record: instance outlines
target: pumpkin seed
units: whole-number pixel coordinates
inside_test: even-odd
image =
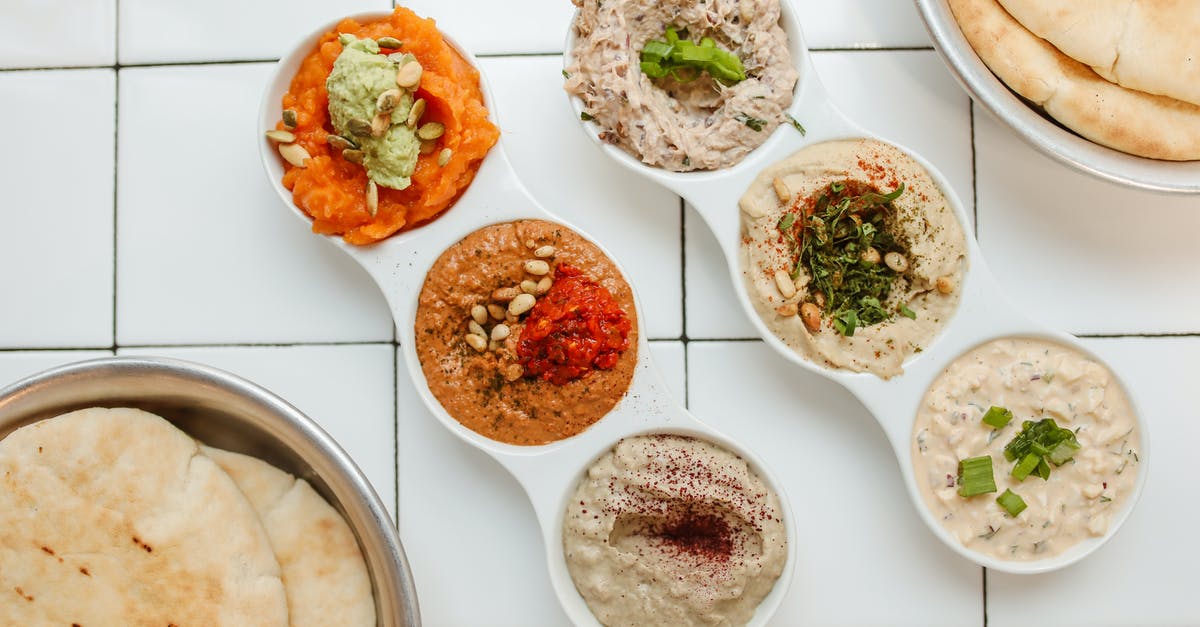
[[[349,162],[361,165],[363,163],[364,155],[363,150],[353,149],[344,149],[341,154],[345,160]]]
[[[417,131],[418,137],[423,140],[434,140],[442,136],[444,132],[444,125],[437,122],[430,122],[422,125]]]
[[[418,61],[413,60],[402,65],[397,72],[396,79],[396,84],[401,87],[406,89],[415,90],[419,84],[423,73],[423,68]]]
[[[298,144],[292,143],[288,144],[279,144],[278,149],[279,153],[287,162],[296,167],[306,167],[306,162],[311,158],[310,155],[304,147]]]
[[[401,98],[401,91],[398,89],[390,89],[381,93],[377,99],[376,106],[378,111],[388,113],[394,110]]]
[[[286,109],[282,113],[282,120],[286,128],[290,130],[294,129],[298,123],[296,110]]]
[[[347,128],[352,134],[358,137],[363,137],[370,136],[372,132],[372,123],[360,118],[352,118],[347,121]]]
[[[403,42],[393,37],[386,36],[378,39],[377,40],[379,47],[395,49],[402,47]]]
[[[358,148],[358,144],[348,138],[339,135],[329,134],[326,139],[329,144],[335,149],[341,150],[354,149]]]
[[[369,180],[367,184],[366,193],[366,205],[369,212],[372,217],[376,216],[378,209],[378,186],[375,181]]]
[[[421,141],[419,148],[419,154],[425,156],[433,153],[436,148],[436,142],[430,141]]]
[[[390,112],[379,111],[372,120],[371,125],[371,135],[374,137],[379,137],[385,134],[391,125],[391,116]]]
[[[296,138],[295,134],[289,131],[283,130],[267,130],[264,135],[269,139],[285,144],[295,142]]]
[[[437,162],[440,167],[444,167],[450,160],[452,155],[452,152],[450,148],[445,148],[439,153]]]
[[[415,128],[421,117],[424,114],[427,104],[424,98],[418,98],[413,104],[406,122],[406,125],[410,128]]]

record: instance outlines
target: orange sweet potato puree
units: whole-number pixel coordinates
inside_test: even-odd
[[[321,38],[315,50],[305,58],[282,100],[283,107],[297,112],[296,141],[312,155],[303,169],[285,163],[284,186],[292,191],[295,204],[313,218],[313,232],[324,234],[340,234],[349,243],[361,245],[372,243],[427,221],[449,208],[473,180],[481,161],[500,136],[498,128],[488,120],[477,71],[445,41],[432,19],[421,18],[406,8],[398,7],[391,16],[363,24],[347,18]],[[401,51],[414,54],[425,69],[415,98],[424,98],[428,105],[421,122],[441,122],[446,128],[433,153],[419,156],[410,187],[402,191],[380,187],[377,215],[371,216],[366,205],[366,168],[349,162],[327,143],[326,136],[334,131],[329,119],[326,81],[342,48],[337,34],[346,32],[360,38],[395,37],[404,43]],[[453,151],[449,162],[439,167],[437,158],[444,147]]]

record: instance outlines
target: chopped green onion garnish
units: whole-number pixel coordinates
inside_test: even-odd
[[[960,460],[958,470],[958,492],[960,496],[969,497],[997,491],[993,474],[992,460],[989,455]]]
[[[1048,459],[1057,466],[1069,461],[1080,447],[1079,443],[1073,438],[1062,442],[1049,453]]]
[[[806,136],[806,130],[801,123],[788,113],[787,117],[791,124],[802,136]]]
[[[982,422],[998,429],[1003,427],[1009,423],[1013,417],[1012,412],[1005,408],[992,405],[982,418]]]
[[[901,303],[899,306],[899,312],[904,316],[910,319],[916,320],[916,312],[909,308],[906,303]]]
[[[570,78],[571,74],[564,69],[562,71],[562,76],[565,78]]]
[[[849,337],[853,336],[858,324],[858,316],[856,311],[852,309],[848,309],[834,316],[833,323],[836,330],[844,336]]]
[[[1048,480],[1050,475],[1051,469],[1045,458],[1043,456],[1040,460],[1035,471],[1035,473],[1044,480]]]
[[[1021,431],[1005,447],[1005,457],[1010,461],[1021,459],[1030,452],[1036,452],[1040,455],[1045,455],[1062,443],[1068,441],[1078,444],[1074,434],[1071,430],[1059,427],[1053,419],[1047,418],[1037,422],[1025,420]]]
[[[1023,481],[1031,473],[1035,470],[1042,458],[1034,453],[1030,453],[1012,468],[1011,476],[1018,481]]]
[[[746,79],[745,69],[740,59],[732,53],[717,47],[713,39],[704,37],[698,45],[689,40],[685,32],[682,38],[675,28],[667,27],[663,40],[650,40],[645,43],[639,57],[641,71],[650,78],[655,79],[670,76],[681,83],[697,79],[705,71],[715,80],[724,85],[730,85]]]
[[[580,117],[582,121],[590,121],[594,119],[594,116],[593,116],[585,111],[586,112],[581,112]]]
[[[830,191],[836,194],[844,191],[846,186],[844,182],[836,181],[830,184]]]
[[[1008,489],[995,500],[1011,517],[1016,517],[1028,507],[1023,499],[1017,494]]]
[[[752,117],[744,113],[739,113],[734,116],[735,120],[743,123],[754,131],[761,132],[767,123],[767,120]]]

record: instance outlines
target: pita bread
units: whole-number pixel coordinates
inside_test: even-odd
[[[203,446],[203,451],[233,478],[258,513],[282,569],[292,627],[370,627],[376,625],[375,608],[370,578],[354,534],[340,514],[307,483],[257,458]]]
[[[1124,87],[1170,97],[1200,105],[1200,1],[1189,0],[999,0],[1004,8],[1029,31],[1051,43],[1068,56],[1089,66],[1099,75]]]
[[[255,511],[230,478],[188,436],[163,419],[140,410],[92,408],[27,425],[0,441],[0,625],[231,626],[287,626],[287,605],[279,568]]]
[[[985,64],[1012,89],[1042,108],[1052,117],[1089,140],[1124,152],[1151,158],[1182,161],[1200,159],[1200,106],[1169,98],[1126,89],[1104,80],[1088,67],[1061,53],[1058,49],[1026,30],[995,0],[949,0],[949,4],[965,36]]]

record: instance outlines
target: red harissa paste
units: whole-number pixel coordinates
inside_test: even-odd
[[[584,276],[581,271],[569,265],[559,264],[555,271],[555,280],[549,291],[537,301],[526,320],[517,345],[517,354],[526,376],[545,380],[557,385],[562,385],[584,376],[594,369],[609,369],[616,365],[621,354],[627,348],[631,322],[607,289]]]

